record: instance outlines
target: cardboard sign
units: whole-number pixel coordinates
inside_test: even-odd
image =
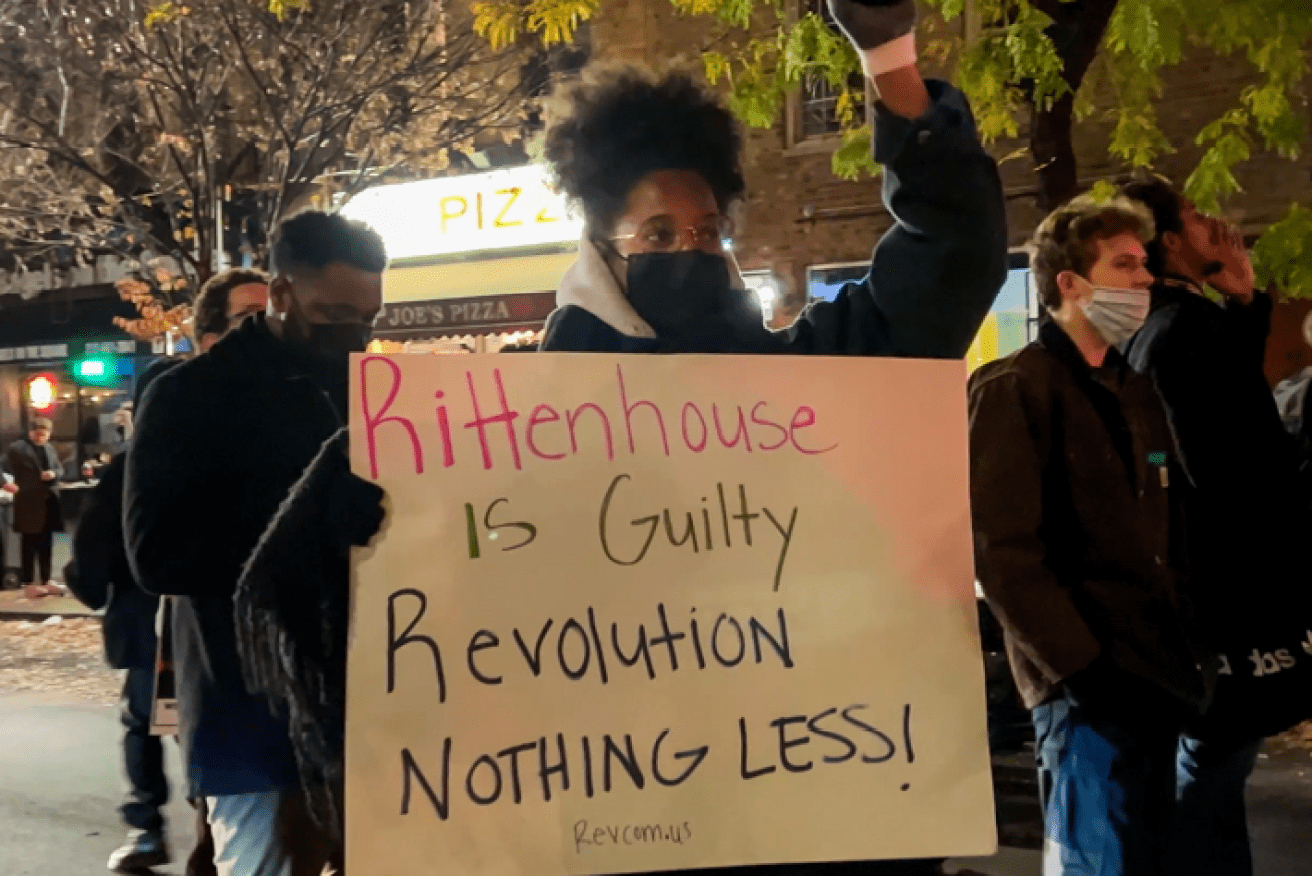
[[[347,719],[347,871],[374,874],[602,874],[752,864],[988,854],[996,844],[972,566],[963,364],[898,360],[538,354],[520,357],[360,356],[354,360],[351,441],[354,469],[387,489],[389,519],[373,548],[357,557]]]

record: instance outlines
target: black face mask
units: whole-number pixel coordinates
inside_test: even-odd
[[[350,352],[364,352],[372,335],[372,326],[361,323],[313,323],[306,320],[298,306],[294,305],[286,314],[287,339],[326,364],[345,368]]]
[[[317,354],[336,361],[344,361],[352,352],[364,352],[372,336],[372,326],[360,323],[314,323],[307,326],[308,344]]]
[[[636,254],[628,258],[627,297],[637,313],[650,325],[664,345],[682,350],[704,352],[732,352],[760,342],[769,332],[764,326],[759,306],[751,292],[731,287],[727,259],[723,256],[697,251]]]

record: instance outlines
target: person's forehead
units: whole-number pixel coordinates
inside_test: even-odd
[[[1146,249],[1140,238],[1135,233],[1128,232],[1097,240],[1099,254],[1113,257],[1125,254],[1146,255]]]
[[[372,273],[341,262],[332,262],[316,276],[296,279],[294,284],[317,303],[360,303],[381,294],[381,274]]]
[[[627,215],[640,221],[656,215],[671,215],[684,218],[718,214],[718,206],[713,191],[701,176],[695,172],[683,170],[666,170],[648,174],[634,187],[627,201]]]
[[[254,304],[262,304],[267,302],[269,292],[266,283],[247,283],[236,286],[230,291],[228,299],[228,312],[232,313]]]

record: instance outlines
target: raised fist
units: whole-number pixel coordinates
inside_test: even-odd
[[[917,18],[917,12],[914,0],[828,0],[829,11],[845,34],[859,50],[870,50],[889,43],[914,31]]]

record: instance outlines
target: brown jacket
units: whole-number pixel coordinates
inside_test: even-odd
[[[1038,340],[1012,355],[978,370],[970,382],[970,453],[977,571],[985,596],[1005,630],[1008,654],[1021,696],[1030,709],[1054,696],[1063,681],[1102,653],[1124,670],[1148,680],[1196,708],[1205,705],[1210,690],[1202,664],[1210,662],[1195,640],[1180,591],[1185,566],[1182,517],[1183,481],[1166,416],[1151,381],[1131,370],[1114,349],[1102,368],[1091,369],[1068,336],[1053,322],[1044,322]]]

